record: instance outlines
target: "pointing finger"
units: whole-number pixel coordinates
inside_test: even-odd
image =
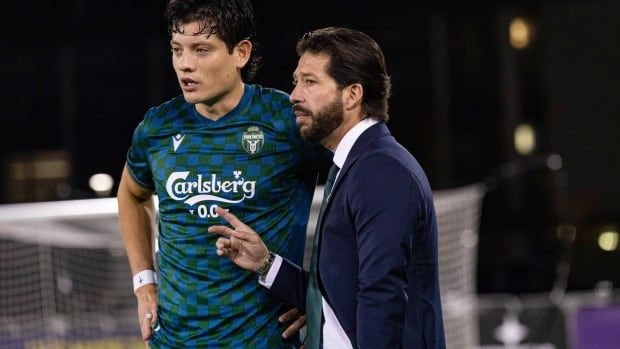
[[[215,208],[215,210],[218,215],[223,218],[236,229],[245,229],[250,228],[240,220],[234,215],[228,211],[223,209],[219,206]]]

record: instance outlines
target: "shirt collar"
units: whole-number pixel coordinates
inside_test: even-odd
[[[378,123],[378,121],[372,118],[366,118],[357,123],[357,124],[348,131],[339,143],[334,154],[333,161],[339,168],[342,168],[348,155],[354,144],[361,134],[366,130],[372,126]]]

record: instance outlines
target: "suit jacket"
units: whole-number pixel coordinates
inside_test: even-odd
[[[318,261],[319,286],[324,297],[333,309],[338,320],[355,348],[423,348],[444,349],[445,344],[438,278],[437,227],[431,189],[423,169],[411,154],[393,138],[385,124],[379,123],[366,130],[355,142],[338,176],[324,214],[321,230]],[[300,309],[305,309],[307,273],[285,259],[269,292]]]

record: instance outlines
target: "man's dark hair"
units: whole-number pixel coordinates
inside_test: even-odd
[[[330,58],[326,71],[336,82],[342,88],[357,83],[361,84],[364,90],[362,106],[366,118],[370,117],[382,122],[387,122],[389,118],[388,109],[388,101],[391,90],[391,81],[386,69],[385,58],[379,45],[370,37],[362,32],[346,28],[328,27],[307,33],[297,42],[297,54],[300,56],[307,51],[314,54],[327,54]]]
[[[182,25],[192,22],[199,22],[199,30],[191,35],[209,35],[217,34],[220,39],[225,42],[231,54],[236,44],[243,40],[248,40],[252,42],[252,56],[241,72],[243,80],[247,82],[253,79],[259,67],[260,59],[256,52],[258,44],[255,37],[255,23],[252,6],[249,0],[170,0],[167,6],[166,13],[169,34],[182,33]]]

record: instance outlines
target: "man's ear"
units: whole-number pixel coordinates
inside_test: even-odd
[[[242,40],[234,47],[233,54],[236,60],[236,66],[240,69],[244,67],[248,62],[250,58],[252,50],[252,45],[251,41],[247,40]]]
[[[348,86],[344,89],[343,94],[343,104],[344,108],[349,110],[357,107],[361,107],[364,92],[362,84],[356,83]]]

